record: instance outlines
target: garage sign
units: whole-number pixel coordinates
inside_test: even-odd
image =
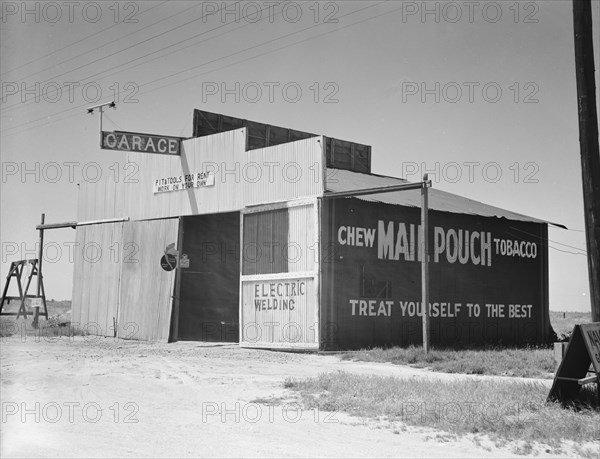
[[[118,131],[110,132],[102,131],[102,149],[138,152],[147,153],[175,155],[180,155],[181,149],[181,138],[175,137],[126,132]]]

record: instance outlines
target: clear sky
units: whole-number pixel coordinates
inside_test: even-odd
[[[40,214],[45,211],[47,223],[76,220],[78,182],[95,179],[98,174],[123,177],[126,154],[99,149],[98,115],[87,115],[85,107],[117,99],[118,106],[104,117],[104,128],[190,137],[194,107],[372,145],[372,172],[417,180],[428,171],[434,187],[510,210],[566,225],[569,230],[550,227],[550,309],[590,311],[586,257],[578,132],[571,1],[429,2],[390,1],[290,2],[196,2],[174,1],[112,2],[1,2],[1,153],[2,167],[1,202],[2,280],[12,259],[33,258]],[[48,298],[71,298],[75,230],[63,229],[46,232],[45,283]],[[600,66],[599,1],[593,0],[596,67]]]

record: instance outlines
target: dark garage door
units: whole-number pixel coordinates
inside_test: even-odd
[[[239,212],[183,217],[183,234],[182,255],[189,257],[189,267],[180,269],[181,277],[178,334],[178,340],[239,342],[239,294],[240,262],[239,258],[240,222]]]

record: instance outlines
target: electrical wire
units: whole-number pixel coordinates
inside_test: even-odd
[[[235,52],[189,68],[151,81],[138,86],[141,87],[146,86],[181,74],[227,58],[259,47],[313,28],[323,24],[317,24],[282,36]],[[250,57],[222,67],[209,71],[211,72],[225,68],[275,52],[311,40],[336,32],[397,11],[401,11],[401,7],[338,28],[334,30],[329,31],[277,48],[255,56]],[[6,129],[11,130],[39,121],[47,119],[49,117],[41,117]],[[390,0],[385,0],[372,5],[356,10],[340,17],[345,17],[366,9],[372,8]],[[80,108],[84,107],[88,104],[82,104],[82,105],[61,111],[52,116],[56,116]],[[205,73],[189,77],[173,83],[168,84],[171,86],[205,74],[210,72]],[[145,94],[160,89],[166,86],[161,86],[138,94]],[[42,124],[44,125],[70,118],[75,115],[70,116]],[[24,132],[30,128],[14,133],[4,134],[8,136]]]
[[[195,5],[179,12],[174,14],[148,25],[127,34],[123,36],[110,41],[99,46],[105,47],[111,44],[124,39],[125,38],[155,25],[161,22],[163,22],[173,17],[181,14],[189,10],[198,7]],[[26,76],[19,79],[23,80],[44,72],[53,68],[64,64],[78,58],[82,56],[89,55],[89,50],[84,52],[70,58],[47,68]],[[39,83],[42,84],[49,81],[56,77],[52,77]],[[15,105],[11,106],[5,107],[5,109],[10,109]]]
[[[108,58],[116,55],[140,45],[182,28],[190,24],[205,18],[205,14],[200,17],[189,21],[185,23],[169,29],[158,34],[150,37],[132,45],[99,58],[75,68],[49,78],[39,83],[41,84],[65,75],[71,73]],[[4,107],[4,111],[16,107],[21,107],[27,104],[16,103],[12,105]],[[88,79],[94,76],[83,78]],[[240,3],[241,0],[235,3]],[[225,6],[221,6],[222,9]]]
[[[109,70],[105,70],[88,76],[79,80],[80,84],[84,81],[94,78],[123,66],[125,66],[144,58],[173,47],[185,42],[227,26],[233,23],[233,21],[221,25],[204,32],[199,33],[193,36],[151,52],[122,64],[113,67]],[[214,36],[208,38],[197,43],[193,43],[181,48],[170,54],[174,54],[182,51],[187,48],[201,44],[219,37],[233,32],[251,24],[248,23],[241,26]],[[165,56],[157,56],[157,57],[138,64],[121,69],[105,75],[101,78],[105,78],[140,66],[162,58]],[[4,110],[17,109],[30,105],[34,101],[30,101],[25,103],[18,103],[5,107]],[[270,5],[260,10],[260,12],[270,9]],[[246,18],[252,14],[241,17]],[[303,4],[308,3],[308,1],[300,3]],[[256,22],[259,22],[268,18],[265,18]]]
[[[584,253],[582,254],[587,254],[587,250],[583,249],[556,241],[548,239],[548,241],[557,244],[573,249],[574,249]],[[515,227],[510,226],[510,228],[521,233],[522,233],[541,239],[541,236],[533,234]],[[520,236],[515,236],[518,237]]]
[[[9,73],[11,73],[21,68],[46,58],[55,54],[61,51],[77,44],[98,35],[122,24],[122,22],[118,22],[108,27],[96,32],[92,34],[60,48],[30,61],[12,69],[10,69],[0,74],[1,77]],[[168,3],[167,1],[163,1],[157,5],[151,7],[139,13],[139,16],[148,12],[151,10],[160,6],[163,4]],[[27,78],[33,75],[29,75],[21,79]],[[45,70],[51,69],[50,67]]]

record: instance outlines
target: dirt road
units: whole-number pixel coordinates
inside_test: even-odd
[[[460,376],[434,373],[413,368],[384,364],[341,361],[334,355],[298,354],[242,349],[236,346],[185,342],[169,344],[152,344],[91,337],[62,338],[55,340],[15,337],[3,338],[1,349],[1,394],[2,400],[1,457],[425,457],[501,457],[514,456],[510,447],[499,449],[481,438],[475,443],[468,437],[457,439],[431,429],[416,428],[392,429],[377,421],[366,421],[343,414],[301,410],[292,393],[282,385],[286,377],[304,378],[336,370],[414,378],[416,383],[423,378],[455,378]],[[268,404],[271,398],[280,399],[274,404]]]

